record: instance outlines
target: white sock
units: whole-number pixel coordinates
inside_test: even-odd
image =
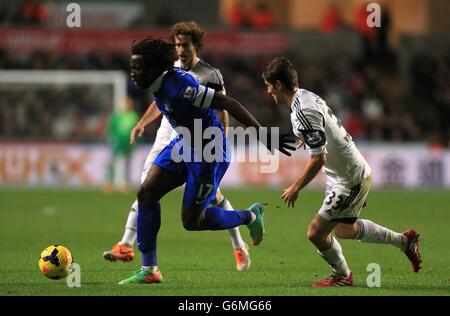
[[[232,244],[232,246],[235,250],[236,248],[243,249],[245,246],[245,242],[244,242],[240,233],[239,226],[235,227],[227,230],[230,237]],[[229,211],[233,211],[234,209],[229,201],[224,197],[222,201],[219,202],[217,206]]]
[[[138,205],[137,200],[135,200],[131,207],[131,209],[129,213],[126,225],[124,234],[121,241],[119,243],[123,245],[128,245],[132,247],[133,247],[137,234],[137,219]]]
[[[350,274],[350,270],[346,262],[346,260],[343,254],[341,245],[339,243],[333,236],[331,236],[333,245],[329,249],[322,251],[317,250],[319,254],[332,268],[334,273],[340,276],[347,276]]]
[[[355,239],[368,243],[379,243],[390,244],[401,249],[401,250],[405,250],[405,246],[407,241],[406,237],[401,233],[395,232],[385,227],[379,225],[369,220],[363,219],[359,219],[358,221],[360,229],[358,235]]]
[[[151,270],[152,272],[156,272],[158,268],[158,266],[142,266],[142,269],[145,270]]]

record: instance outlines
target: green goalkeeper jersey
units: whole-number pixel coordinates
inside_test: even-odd
[[[133,111],[127,111],[123,112],[118,112],[114,113],[110,119],[109,123],[108,132],[108,139],[111,143],[113,152],[115,155],[120,154],[127,154],[131,153],[133,145],[130,144],[130,133],[131,131],[138,121],[138,115]]]

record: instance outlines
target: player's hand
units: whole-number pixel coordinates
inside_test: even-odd
[[[290,151],[294,151],[297,149],[293,146],[289,144],[295,144],[295,140],[288,134],[284,134],[278,135],[278,144],[272,144],[272,135],[270,132],[266,133],[260,132],[259,135],[259,139],[268,149],[272,154],[274,149],[276,149],[282,153],[288,156],[292,156]]]
[[[295,184],[292,184],[291,186],[283,190],[281,197],[284,202],[288,204],[288,208],[290,206],[294,207],[295,206],[295,202],[298,197],[299,190]]]
[[[303,139],[301,138],[300,138],[296,141],[295,145],[296,149],[300,149],[301,148],[306,149],[306,145]]]
[[[135,144],[135,140],[136,134],[137,132],[138,137],[142,137],[142,136],[144,132],[144,125],[138,123],[132,130],[130,134],[130,144]]]

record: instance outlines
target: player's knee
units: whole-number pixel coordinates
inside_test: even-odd
[[[191,218],[182,218],[183,227],[188,231],[198,231],[200,227],[199,222]]]
[[[310,227],[309,226],[307,233],[307,237],[313,244],[317,244],[324,240],[324,237],[319,234],[318,233],[314,228]]]
[[[314,231],[310,229],[308,229],[307,231],[307,235],[308,241],[309,239],[312,243],[314,239],[315,241],[316,236]]]
[[[155,203],[159,202],[155,199],[155,186],[143,183],[138,189],[137,195],[138,203],[146,204]]]
[[[183,209],[181,218],[182,220],[183,226],[186,230],[191,231],[196,231],[201,230],[202,215],[193,215],[193,214],[185,209]]]
[[[183,226],[186,230],[191,231],[195,231],[204,230],[203,228],[204,216],[205,218],[204,211],[202,209],[183,206],[181,212],[181,218]]]

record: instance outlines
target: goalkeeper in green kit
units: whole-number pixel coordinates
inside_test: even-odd
[[[131,155],[134,149],[130,142],[129,136],[131,131],[138,121],[138,116],[133,107],[133,100],[129,97],[127,97],[124,107],[121,111],[113,113],[108,123],[107,138],[108,143],[111,149],[111,157],[107,173],[107,178],[103,188],[105,192],[109,193],[116,189],[125,192],[129,191],[130,187],[129,174],[129,166]]]

